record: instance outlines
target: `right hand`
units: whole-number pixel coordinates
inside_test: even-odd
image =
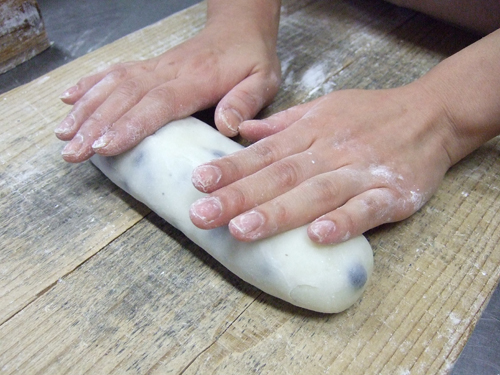
[[[61,96],[62,101],[73,106],[72,110],[55,131],[57,138],[68,142],[61,155],[67,162],[83,162],[96,153],[107,156],[116,155],[129,149],[170,121],[182,118],[219,103],[216,110],[215,121],[220,132],[227,136],[236,136],[240,122],[253,118],[265,106],[269,104],[278,91],[281,75],[275,44],[276,36],[265,36],[257,27],[253,30],[213,22],[195,37],[150,60],[116,64],[102,72],[83,78]]]

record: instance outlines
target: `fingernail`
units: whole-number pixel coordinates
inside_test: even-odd
[[[71,87],[62,93],[59,97],[61,99],[65,99],[71,96],[78,90],[78,86],[76,85]]]
[[[239,112],[233,108],[224,108],[220,113],[220,114],[222,120],[226,126],[228,128],[236,135],[238,132],[239,125],[243,120],[243,118]]]
[[[318,242],[322,242],[326,240],[336,229],[335,223],[329,220],[319,220],[310,224],[309,230],[312,235]]]
[[[79,154],[83,143],[83,137],[79,134],[77,134],[64,148],[61,153],[64,156],[71,156]]]
[[[58,125],[54,131],[57,135],[65,135],[71,132],[73,127],[75,123],[75,119],[73,115],[74,114],[70,114]]]
[[[229,225],[233,229],[244,235],[252,232],[256,230],[263,225],[265,221],[264,216],[260,213],[256,211],[251,211],[247,213],[239,216],[230,221]]]
[[[107,146],[114,138],[116,134],[115,132],[111,131],[109,131],[96,140],[92,145],[92,149],[97,150],[101,149]]]
[[[215,197],[206,197],[198,200],[191,205],[190,212],[191,215],[198,218],[204,222],[205,224],[209,224],[221,216],[222,212],[222,207],[219,199]]]
[[[220,180],[222,176],[222,172],[218,167],[210,165],[202,165],[195,168],[192,175],[192,182],[195,187],[205,192],[211,187],[217,184]]]

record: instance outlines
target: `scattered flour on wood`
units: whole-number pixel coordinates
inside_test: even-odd
[[[36,81],[37,84],[42,84],[46,82],[50,79],[50,76],[45,76],[41,78]]]
[[[457,325],[461,323],[461,318],[456,314],[452,312],[451,314],[450,312],[449,318],[451,321],[453,325]]]
[[[325,73],[326,68],[324,64],[318,63],[309,68],[302,76],[301,85],[309,91],[308,95],[311,95],[318,90],[321,86],[326,80],[326,71]]]

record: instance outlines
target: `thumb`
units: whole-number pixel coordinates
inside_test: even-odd
[[[254,118],[260,110],[271,102],[277,93],[279,88],[280,80],[279,76],[275,74],[260,74],[256,73],[246,78],[225,95],[216,108],[215,117],[215,122],[218,129],[222,134],[232,137],[237,135],[239,126],[241,122]]]

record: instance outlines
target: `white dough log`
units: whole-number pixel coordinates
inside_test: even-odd
[[[315,244],[308,238],[305,226],[253,243],[240,242],[233,238],[226,227],[210,230],[202,230],[193,225],[189,217],[189,208],[193,202],[205,195],[193,187],[191,180],[192,171],[196,166],[241,149],[241,145],[227,138],[208,125],[194,118],[187,118],[167,125],[126,153],[115,157],[94,156],[91,160],[100,170],[116,184],[134,197],[148,206],[239,277],[267,293],[306,309],[327,313],[339,312],[348,308],[360,298],[371,275],[373,266],[372,248],[362,235],[341,244],[329,246]]]

